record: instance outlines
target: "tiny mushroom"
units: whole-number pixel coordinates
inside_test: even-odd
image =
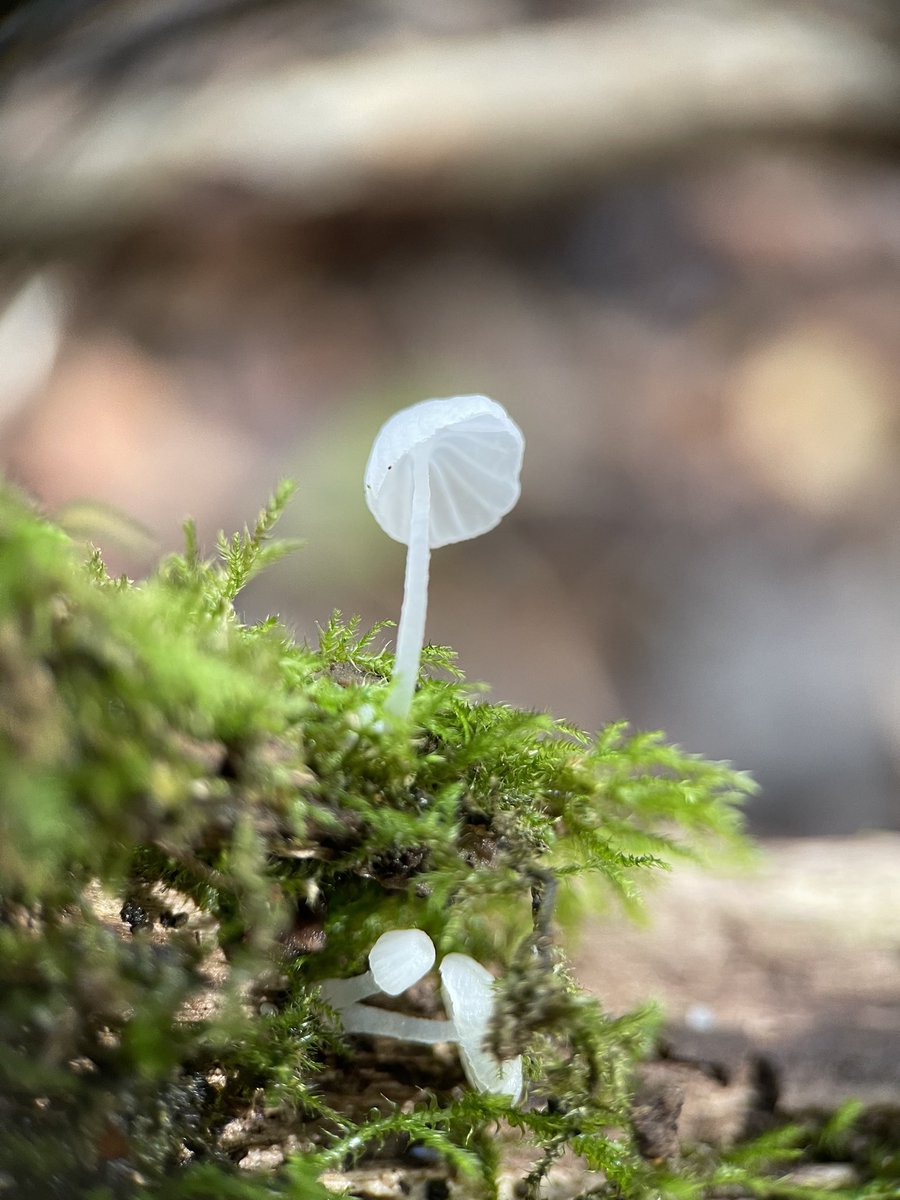
[[[370,970],[357,978],[324,980],[320,985],[324,997],[339,1013],[345,1033],[385,1037],[426,1044],[457,1042],[464,1072],[474,1089],[503,1096],[516,1104],[523,1091],[522,1055],[501,1062],[485,1046],[494,1009],[493,977],[481,964],[465,954],[449,953],[440,964],[441,992],[450,1019],[428,1019],[368,1006],[359,1002],[380,992],[396,996],[423,977],[434,963],[435,951],[430,937],[417,929],[388,931],[378,939],[369,956]]]
[[[520,493],[519,477],[524,449],[524,435],[500,405],[485,396],[471,395],[424,401],[399,411],[385,423],[375,439],[365,471],[365,496],[370,509],[385,533],[408,547],[402,607],[397,636],[394,676],[386,710],[400,718],[407,717],[415,688],[424,638],[430,550],[472,538],[493,529],[516,502]]]
[[[369,955],[369,970],[362,975],[346,979],[336,978],[321,981],[320,986],[323,998],[341,1013],[353,1006],[359,1007],[356,1002],[380,993],[396,996],[421,979],[433,966],[435,959],[435,948],[429,936],[419,929],[401,929],[386,932],[377,939]]]
[[[446,1009],[455,1027],[461,1061],[469,1082],[479,1091],[506,1096],[514,1103],[520,1098],[523,1086],[522,1056],[500,1061],[484,1047],[494,1006],[494,978],[482,965],[468,955],[450,952],[442,961],[439,968],[442,994]]]

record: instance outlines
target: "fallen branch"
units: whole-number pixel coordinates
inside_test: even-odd
[[[532,197],[719,138],[770,135],[894,136],[900,116],[900,72],[896,55],[867,31],[808,12],[696,2],[609,18],[530,27],[471,40],[438,41],[327,60],[152,92],[133,84],[90,105],[73,105],[71,93],[19,84],[0,111],[0,229],[7,236],[42,237],[124,224],[152,213],[199,184],[221,182],[281,198],[298,214],[312,215],[388,205],[480,204]]]

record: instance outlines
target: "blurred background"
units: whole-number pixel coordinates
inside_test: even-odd
[[[379,531],[362,500],[362,470],[378,425],[397,408],[425,397],[482,391],[503,403],[527,436],[522,501],[496,532],[433,557],[428,638],[455,646],[469,679],[489,681],[494,699],[553,711],[592,729],[619,717],[752,771],[763,787],[749,814],[757,833],[827,834],[900,827],[900,19],[895,0],[218,0],[30,0],[0,6],[0,453],[4,474],[104,552],[112,569],[138,576],[180,541],[183,517],[195,515],[206,543],[252,519],[278,477],[296,477],[300,491],[283,529],[307,545],[240,598],[248,619],[275,612],[310,641],[334,607],[370,622],[399,616],[404,550]]]

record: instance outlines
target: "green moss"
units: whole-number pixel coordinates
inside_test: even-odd
[[[291,489],[284,485],[249,530],[219,544],[217,557],[206,561],[188,524],[185,549],[139,585],[109,578],[97,551],[87,554],[10,490],[0,493],[0,1180],[4,1195],[47,1197],[314,1197],[323,1193],[318,1174],[389,1146],[418,1143],[491,1192],[498,1121],[535,1144],[540,1159],[522,1185],[534,1193],[546,1168],[567,1147],[606,1176],[605,1194],[639,1198],[659,1194],[659,1172],[641,1160],[629,1131],[629,1070],[654,1037],[652,1012],[612,1019],[574,986],[553,936],[554,900],[573,918],[594,897],[586,878],[633,905],[644,880],[677,859],[740,846],[738,804],[751,787],[746,777],[615,725],[594,739],[545,715],[474,701],[446,649],[431,648],[408,728],[390,723],[382,713],[391,663],[380,634],[333,616],[315,649],[295,643],[275,620],[244,627],[234,615],[233,599],[253,574],[289,549],[270,538]],[[493,1042],[501,1054],[525,1053],[535,1099],[520,1109],[466,1090],[456,1064],[423,1059],[413,1080],[400,1060],[344,1040],[317,992],[316,980],[361,970],[374,939],[386,929],[411,925],[427,930],[441,951],[462,950],[502,970]],[[282,1163],[249,1171],[237,1166],[250,1146],[278,1148]],[[681,1175],[685,1195],[700,1195],[718,1166]]]

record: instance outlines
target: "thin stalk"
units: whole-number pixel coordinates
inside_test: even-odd
[[[386,704],[386,711],[403,720],[408,716],[418,676],[420,658],[424,640],[430,555],[430,488],[428,454],[420,450],[413,455],[413,493],[404,585],[404,593],[397,636],[394,674],[390,692]]]
[[[372,970],[356,977],[328,979],[321,981],[319,985],[324,999],[335,1009],[341,1010],[357,1002],[371,997],[378,994],[381,990],[375,982]]]
[[[360,1004],[354,1004],[340,1014],[344,1032],[387,1037],[423,1044],[457,1041],[457,1032],[454,1022],[444,1019],[429,1019],[409,1016],[397,1012],[374,1008]]]

